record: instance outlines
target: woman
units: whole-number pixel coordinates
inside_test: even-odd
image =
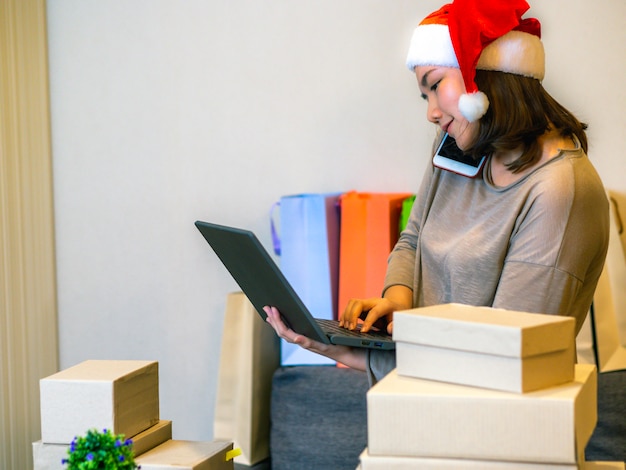
[[[587,157],[586,126],[543,90],[544,60],[538,20],[520,18],[529,7],[525,1],[457,0],[426,17],[414,31],[406,64],[415,74],[422,96],[427,102],[427,119],[454,138],[459,148],[475,158],[488,157],[480,175],[473,179],[432,166],[427,169],[407,226],[391,254],[382,298],[350,300],[340,319],[340,325],[353,330],[359,318],[364,318],[363,331],[368,331],[377,320],[388,319],[388,331],[393,332],[393,311],[452,302],[530,312],[574,316],[578,332],[588,311],[604,261],[608,240],[608,204],[602,182]],[[368,373],[372,384],[396,366],[394,352],[368,351],[318,343],[293,332],[284,325],[276,308],[267,307],[268,321],[282,338]]]

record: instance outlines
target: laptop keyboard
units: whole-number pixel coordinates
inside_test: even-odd
[[[337,320],[319,319],[315,319],[318,324],[326,334],[336,334],[346,336],[352,336],[364,339],[370,339],[374,340],[382,338],[389,339],[390,337],[389,333],[383,332],[372,331],[365,333],[361,333],[359,329],[360,325],[358,326],[356,330],[350,330],[340,327]]]

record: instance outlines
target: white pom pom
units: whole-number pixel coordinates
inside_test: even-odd
[[[461,95],[459,102],[459,109],[462,115],[470,122],[474,122],[483,116],[486,112],[489,106],[489,102],[487,97],[483,92],[479,91],[474,93]]]

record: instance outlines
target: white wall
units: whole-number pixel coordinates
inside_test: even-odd
[[[60,360],[62,369],[89,358],[116,359],[154,359],[160,362],[161,416],[173,420],[176,439],[212,439],[213,407],[225,295],[237,287],[192,224],[197,218],[250,228],[270,247],[268,210],[282,194],[356,189],[374,191],[415,191],[420,180],[435,129],[424,120],[425,109],[412,76],[403,65],[411,30],[423,16],[440,6],[441,1],[389,0],[52,0],[48,3],[59,304]],[[543,21],[548,64],[545,85],[564,104],[590,123],[591,157],[608,186],[626,193],[623,120],[625,63],[624,58],[626,3],[621,0],[536,0],[532,12]]]

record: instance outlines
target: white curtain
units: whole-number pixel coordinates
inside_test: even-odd
[[[54,253],[54,234],[48,82],[45,0],[1,0],[0,5],[0,381],[0,469],[32,469],[32,442],[40,438],[39,379],[57,371],[58,359]]]

